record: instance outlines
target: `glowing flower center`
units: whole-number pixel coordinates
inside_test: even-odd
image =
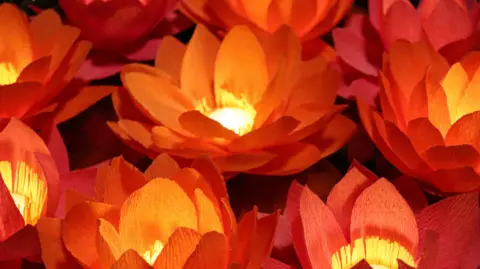
[[[367,261],[372,268],[377,269],[398,269],[399,267],[397,260],[400,260],[412,267],[416,267],[413,256],[401,245],[397,242],[393,242],[379,237],[367,237],[366,239],[360,238],[355,240],[352,247],[352,244],[341,247],[332,257],[331,266],[332,264],[332,269],[349,269],[358,263],[363,260]]]
[[[195,109],[199,111],[203,114],[216,121],[226,128],[234,132],[239,135],[244,135],[252,130],[257,112],[254,107],[250,104],[244,96],[238,98],[231,93],[225,90],[216,91],[216,106],[212,108],[207,104],[206,99],[203,99],[198,101]]]
[[[13,64],[0,62],[0,86],[3,85],[8,85],[16,82],[17,79],[19,74],[18,73],[14,67]]]
[[[158,240],[156,240],[152,247],[148,250],[143,253],[142,256],[150,265],[153,265],[163,249],[164,245]]]
[[[27,224],[35,225],[42,214],[47,197],[47,189],[46,184],[33,169],[24,162],[17,162],[16,169],[12,174],[12,164],[8,161],[0,161],[0,173],[6,186],[10,193],[20,213],[23,217],[26,225]]]
[[[207,116],[218,122],[227,129],[231,130],[237,134],[242,135],[249,132],[252,128],[254,123],[254,119],[251,114],[244,110],[239,108],[221,108],[215,110]]]

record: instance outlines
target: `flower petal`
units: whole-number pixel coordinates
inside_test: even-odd
[[[172,76],[176,81],[180,82],[182,60],[184,57],[186,49],[186,46],[177,39],[172,36],[165,36],[161,41],[157,51],[155,62],[155,66],[163,70]]]
[[[131,249],[125,252],[116,263],[111,266],[110,269],[129,269],[133,268],[140,269],[151,269],[152,267],[135,251]]]
[[[155,158],[152,163],[145,172],[145,179],[149,180],[157,178],[171,178],[180,171],[180,169],[176,161],[167,154],[163,153]]]
[[[270,256],[271,251],[273,247],[274,239],[275,232],[278,221],[279,216],[279,212],[276,212],[260,219],[256,222],[255,236],[252,241],[251,253],[249,258],[248,265],[244,268],[248,269],[252,269],[261,268],[262,262]]]
[[[202,237],[197,246],[195,250],[192,254],[187,260],[183,268],[184,269],[201,269],[222,268],[226,268],[228,261],[228,242],[226,237],[222,234],[215,232],[209,232]]]
[[[423,31],[420,17],[412,4],[407,1],[395,1],[389,8],[383,19],[383,24],[382,35],[388,48],[394,41],[402,39],[412,42],[419,41],[425,37]]]
[[[178,227],[170,237],[161,252],[154,264],[154,268],[158,269],[162,269],[166,268],[171,269],[182,269],[185,263],[192,253],[194,252],[202,237],[201,234],[194,230],[182,227]]]

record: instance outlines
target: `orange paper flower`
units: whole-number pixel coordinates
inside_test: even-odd
[[[122,80],[133,102],[122,92],[115,93],[113,100],[120,121],[111,124],[112,129],[127,143],[153,157],[163,151],[188,159],[208,154],[224,172],[242,172],[281,175],[299,172],[339,149],[352,134],[355,126],[350,120],[338,114],[343,107],[334,105],[339,75],[327,66],[327,61],[321,56],[307,62],[300,61],[301,50],[298,38],[287,28],[283,28],[261,44],[246,26],[235,27],[221,42],[200,24],[187,47],[172,38],[165,40],[159,49],[155,67],[137,64],[126,66],[122,73]]]
[[[59,16],[52,10],[48,10],[35,17],[29,22],[27,16],[15,6],[10,4],[1,4],[0,9],[0,41],[2,45],[0,49],[0,119],[14,117],[27,121],[37,126],[48,116],[58,122],[65,120],[77,114],[88,105],[106,95],[102,90],[80,92],[65,92],[64,89],[73,77],[90,50],[91,44],[86,41],[77,41],[80,31],[76,28],[62,24]]]
[[[383,71],[380,75],[383,84],[380,94],[382,114],[374,111],[363,101],[359,101],[360,115],[365,128],[376,145],[389,161],[406,174],[416,177],[435,190],[446,193],[468,192],[480,189],[480,176],[477,172],[480,161],[479,131],[480,121],[478,116],[480,111],[478,78],[480,79],[479,56],[476,52],[468,55],[461,61],[450,66],[445,59],[424,43],[411,44],[405,41],[399,41],[393,45],[389,53],[385,55]]]
[[[32,130],[16,119],[12,119],[0,134],[0,260],[0,264],[23,258],[29,258],[40,254],[40,247],[37,234],[34,227],[44,214],[54,215],[58,201],[59,190],[58,183],[59,177],[54,162],[41,138]]]
[[[176,162],[167,155],[159,155],[144,174],[120,158],[114,159],[111,165],[100,169],[97,178],[95,201],[80,201],[78,195],[71,195],[66,204],[67,212],[65,220],[43,218],[39,227],[43,251],[42,256],[47,268],[69,268],[79,264],[86,268],[147,268],[160,268],[164,269],[185,268],[230,268],[229,264],[235,263],[238,268],[260,268],[262,262],[270,253],[278,214],[273,214],[257,221],[256,210],[246,214],[238,226],[230,207],[224,181],[217,168],[207,159],[198,159],[188,168],[179,168]]]
[[[326,0],[322,1],[310,0],[293,0],[283,1],[275,0],[259,1],[237,0],[187,0],[180,3],[182,10],[189,16],[202,23],[209,25],[214,29],[225,32],[237,25],[249,25],[257,30],[269,33],[274,33],[283,25],[287,25],[291,27],[300,38],[304,39],[312,39],[326,33],[339,22],[349,9],[353,1],[351,0]]]
[[[463,194],[448,198],[430,206],[421,208],[414,214],[415,205],[427,203],[418,185],[412,179],[400,178],[394,183],[407,188],[405,193],[409,199],[405,200],[393,184],[384,178],[378,179],[369,171],[355,163],[342,180],[334,186],[325,203],[308,188],[294,182],[289,191],[286,213],[290,227],[292,239],[297,255],[304,269],[323,268],[341,269],[358,268],[380,268],[391,269],[404,268],[437,269],[458,268],[476,268],[480,263],[478,256],[479,247],[477,243],[480,221],[480,209],[478,205],[479,198],[477,193]],[[276,268],[292,268],[270,259],[263,267],[267,269]]]

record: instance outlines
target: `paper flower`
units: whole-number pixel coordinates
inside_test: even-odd
[[[378,179],[370,172],[355,163],[347,174],[332,190],[325,203],[308,188],[294,182],[289,191],[286,212],[292,240],[303,269],[318,268],[347,269],[352,268],[418,268],[422,269],[437,268],[476,268],[480,263],[477,254],[479,250],[477,244],[480,221],[480,209],[478,205],[479,198],[477,193],[464,194],[448,198],[430,206],[416,209],[419,213],[415,214],[411,206],[426,203],[425,197],[413,180],[409,180],[409,185],[400,182],[398,184],[409,187],[406,192],[408,199],[404,199],[394,185],[384,178]],[[294,268],[274,260],[268,260],[263,268]]]
[[[273,214],[257,221],[256,210],[245,215],[238,226],[230,207],[224,181],[217,168],[207,159],[198,159],[189,167],[181,169],[174,160],[167,155],[159,155],[144,174],[139,171],[121,158],[114,159],[110,165],[100,168],[97,179],[95,199],[85,201],[76,196],[67,197],[66,209],[67,213],[64,220],[44,218],[39,225],[40,237],[42,244],[42,256],[47,268],[70,268],[79,264],[85,268],[165,268],[230,268],[229,264],[235,264],[236,268],[260,268],[262,262],[270,253],[278,214]]]
[[[427,42],[449,60],[450,63],[457,61],[469,51],[477,46],[480,37],[477,30],[480,17],[478,11],[479,4],[475,1],[463,0],[440,0],[436,1],[426,0],[421,0],[417,10],[408,0],[396,0],[392,1],[378,0],[370,0],[369,5],[369,16],[354,14],[348,19],[344,28],[334,29],[333,37],[343,75],[345,85],[340,89],[339,94],[345,97],[358,96],[374,104],[379,89],[376,77],[378,72],[381,68],[382,63],[381,59],[384,51],[388,51],[395,40],[403,39],[413,42],[421,40]]]
[[[189,25],[190,21],[181,15],[173,12],[179,0],[68,0],[59,0],[59,4],[65,12],[67,18],[70,23],[81,29],[83,36],[93,43],[93,51],[86,63],[82,67],[77,77],[88,80],[103,78],[119,72],[122,66],[130,61],[150,60],[155,58],[155,52],[164,35],[173,34]]]
[[[19,118],[37,127],[47,120],[53,118],[57,123],[74,116],[94,102],[107,94],[103,91],[71,89],[71,91],[66,88],[89,52],[91,45],[88,41],[77,41],[80,33],[77,28],[63,25],[58,15],[52,10],[46,10],[29,22],[27,17],[16,6],[9,4],[0,4],[0,42],[2,46],[0,50],[0,119],[14,117]]]
[[[436,191],[447,193],[469,192],[480,189],[480,177],[477,173],[477,165],[480,160],[477,130],[480,123],[478,116],[480,108],[477,101],[479,88],[478,81],[480,73],[478,67],[478,53],[469,54],[461,61],[450,66],[445,59],[424,43],[411,44],[403,40],[393,44],[391,50],[384,58],[385,66],[381,74],[382,88],[380,95],[382,113],[375,112],[363,101],[358,102],[360,116],[367,132],[381,152],[393,165],[404,173],[417,178]]]
[[[40,254],[40,246],[37,233],[34,227],[42,216],[47,214],[53,217],[58,202],[59,190],[59,176],[54,162],[41,138],[32,130],[16,119],[12,119],[0,134],[0,261],[0,265],[10,268],[14,268],[3,264],[7,262],[13,264],[23,258],[34,258]]]
[[[200,24],[187,47],[172,38],[164,41],[159,49],[155,67],[137,64],[125,66],[121,77],[128,93],[116,92],[112,99],[120,120],[109,126],[127,143],[152,157],[163,151],[186,159],[208,154],[224,172],[241,172],[278,175],[291,174],[301,171],[339,149],[353,133],[355,126],[350,120],[339,114],[344,107],[334,105],[339,75],[328,67],[328,62],[321,56],[307,62],[301,62],[299,39],[287,28],[283,28],[261,44],[246,26],[235,27],[221,42]]]
[[[274,33],[284,25],[290,26],[299,37],[304,40],[312,39],[326,33],[340,21],[349,9],[353,1],[349,0],[327,0],[323,1],[307,0],[294,0],[284,1],[272,0],[251,2],[243,0],[239,1],[229,0],[187,0],[180,3],[182,10],[189,16],[200,22],[209,26],[218,31],[226,32],[237,25],[248,25],[252,27],[256,30],[268,33]]]

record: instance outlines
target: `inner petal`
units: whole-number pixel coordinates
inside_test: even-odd
[[[397,260],[399,260],[416,269],[414,258],[407,249],[398,242],[393,241],[374,236],[369,237],[356,239],[353,244],[351,244],[341,247],[332,257],[331,266],[332,264],[332,269],[348,269],[353,267],[358,263],[363,260],[367,261],[372,268],[377,269],[398,269],[399,267]]]
[[[8,161],[0,161],[0,173],[7,188],[10,192],[13,199],[26,224],[35,225],[42,214],[47,197],[47,189],[45,181],[41,177],[34,169],[22,161],[17,163],[15,171],[12,168],[12,164]]]
[[[164,247],[163,243],[158,240],[155,240],[155,242],[151,247],[151,248],[144,252],[141,256],[151,265],[153,265],[160,254]]]
[[[244,96],[239,98],[227,91],[224,90],[217,92],[216,101],[216,107],[212,108],[207,105],[206,99],[198,100],[195,109],[210,118],[216,121],[226,128],[234,132],[239,135],[244,135],[252,130],[257,112],[254,107],[250,104]]]
[[[12,63],[6,62],[0,62],[0,86],[7,85],[15,83],[19,75],[19,74],[15,68]]]

